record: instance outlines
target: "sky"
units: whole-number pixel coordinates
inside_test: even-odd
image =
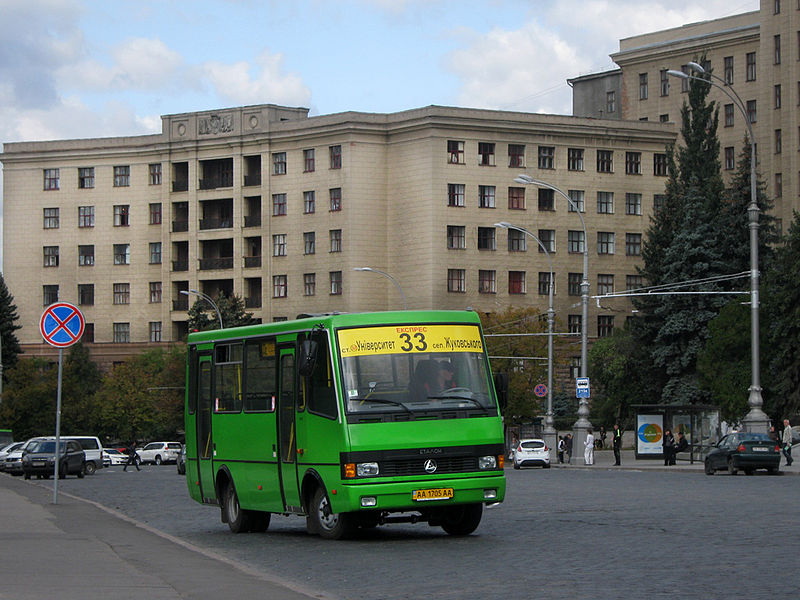
[[[608,55],[618,50],[621,38],[759,9],[759,0],[407,0],[0,0],[0,143],[160,133],[162,115],[264,103],[308,107],[312,116],[348,111],[388,113],[435,104],[439,105],[562,114],[571,114],[571,91],[566,78],[615,68]]]

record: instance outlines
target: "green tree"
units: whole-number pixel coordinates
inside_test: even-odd
[[[214,301],[218,308],[225,328],[254,324],[256,321],[253,317],[253,313],[246,312],[244,300],[236,295],[228,296],[221,292]],[[198,299],[192,306],[188,312],[188,323],[189,331],[205,331],[219,328],[219,319],[216,312],[210,304],[204,299]]]
[[[100,408],[97,400],[96,393],[99,389],[102,381],[103,375],[96,363],[91,360],[88,350],[82,343],[77,343],[69,348],[64,361],[62,377],[62,431],[69,435],[100,435]]]
[[[2,346],[2,356],[0,360],[4,370],[13,368],[16,364],[21,350],[19,343],[14,332],[22,327],[18,323],[18,318],[17,308],[1,273],[0,274],[0,342]],[[4,381],[7,381],[7,379],[4,371]]]
[[[3,402],[0,406],[0,423],[2,427],[12,429],[17,439],[26,439],[34,436],[54,434],[55,430],[57,380],[57,365],[43,358],[37,357],[18,361],[14,368],[7,372],[8,384],[4,387]]]

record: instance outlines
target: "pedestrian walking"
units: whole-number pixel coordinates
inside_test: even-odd
[[[662,444],[663,448],[664,466],[675,465],[675,439],[670,429],[665,429]]]
[[[594,447],[595,439],[591,428],[587,428],[587,434],[586,439],[584,443],[585,447],[584,453],[585,465],[593,465],[594,453]]]
[[[613,438],[612,442],[615,461],[614,466],[621,466],[621,455],[622,433],[620,429],[618,424],[614,423]]]
[[[782,450],[784,455],[786,459],[786,466],[791,466],[793,461],[791,454],[792,446],[792,430],[788,419],[784,419],[783,424],[784,424],[784,428],[782,440],[783,447]]]
[[[557,446],[558,463],[564,463],[564,456],[565,448],[566,444],[565,443],[564,436],[559,436]]]
[[[571,464],[571,460],[573,445],[573,437],[571,433],[568,433],[566,437],[565,442],[566,462]]]
[[[128,459],[123,468],[123,471],[126,472],[128,466],[135,466],[136,470],[140,472],[140,470],[135,449],[135,442],[131,442],[127,449]]]

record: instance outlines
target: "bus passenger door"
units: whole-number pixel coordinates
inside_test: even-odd
[[[278,439],[280,450],[280,474],[282,494],[286,512],[301,512],[301,507],[297,471],[297,448],[295,411],[297,394],[294,347],[282,347],[279,354],[280,364],[279,370],[278,409]]]
[[[216,502],[216,495],[213,476],[213,452],[214,448],[212,436],[211,420],[213,407],[212,398],[212,364],[210,352],[200,354],[198,358],[197,379],[197,393],[198,401],[196,423],[197,430],[196,435],[197,444],[198,472],[202,498],[204,502]]]

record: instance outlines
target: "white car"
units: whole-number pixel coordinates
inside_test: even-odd
[[[180,453],[182,444],[179,442],[151,442],[142,447],[135,450],[141,463],[153,463],[157,465],[168,462],[176,462]]]
[[[118,450],[113,448],[103,448],[103,459],[104,465],[109,466],[118,465],[122,465],[126,464],[128,460],[128,456],[122,453]]]
[[[544,468],[550,468],[550,450],[542,439],[522,439],[518,444],[514,451],[513,462],[513,469],[519,469],[524,466],[540,466]]]

